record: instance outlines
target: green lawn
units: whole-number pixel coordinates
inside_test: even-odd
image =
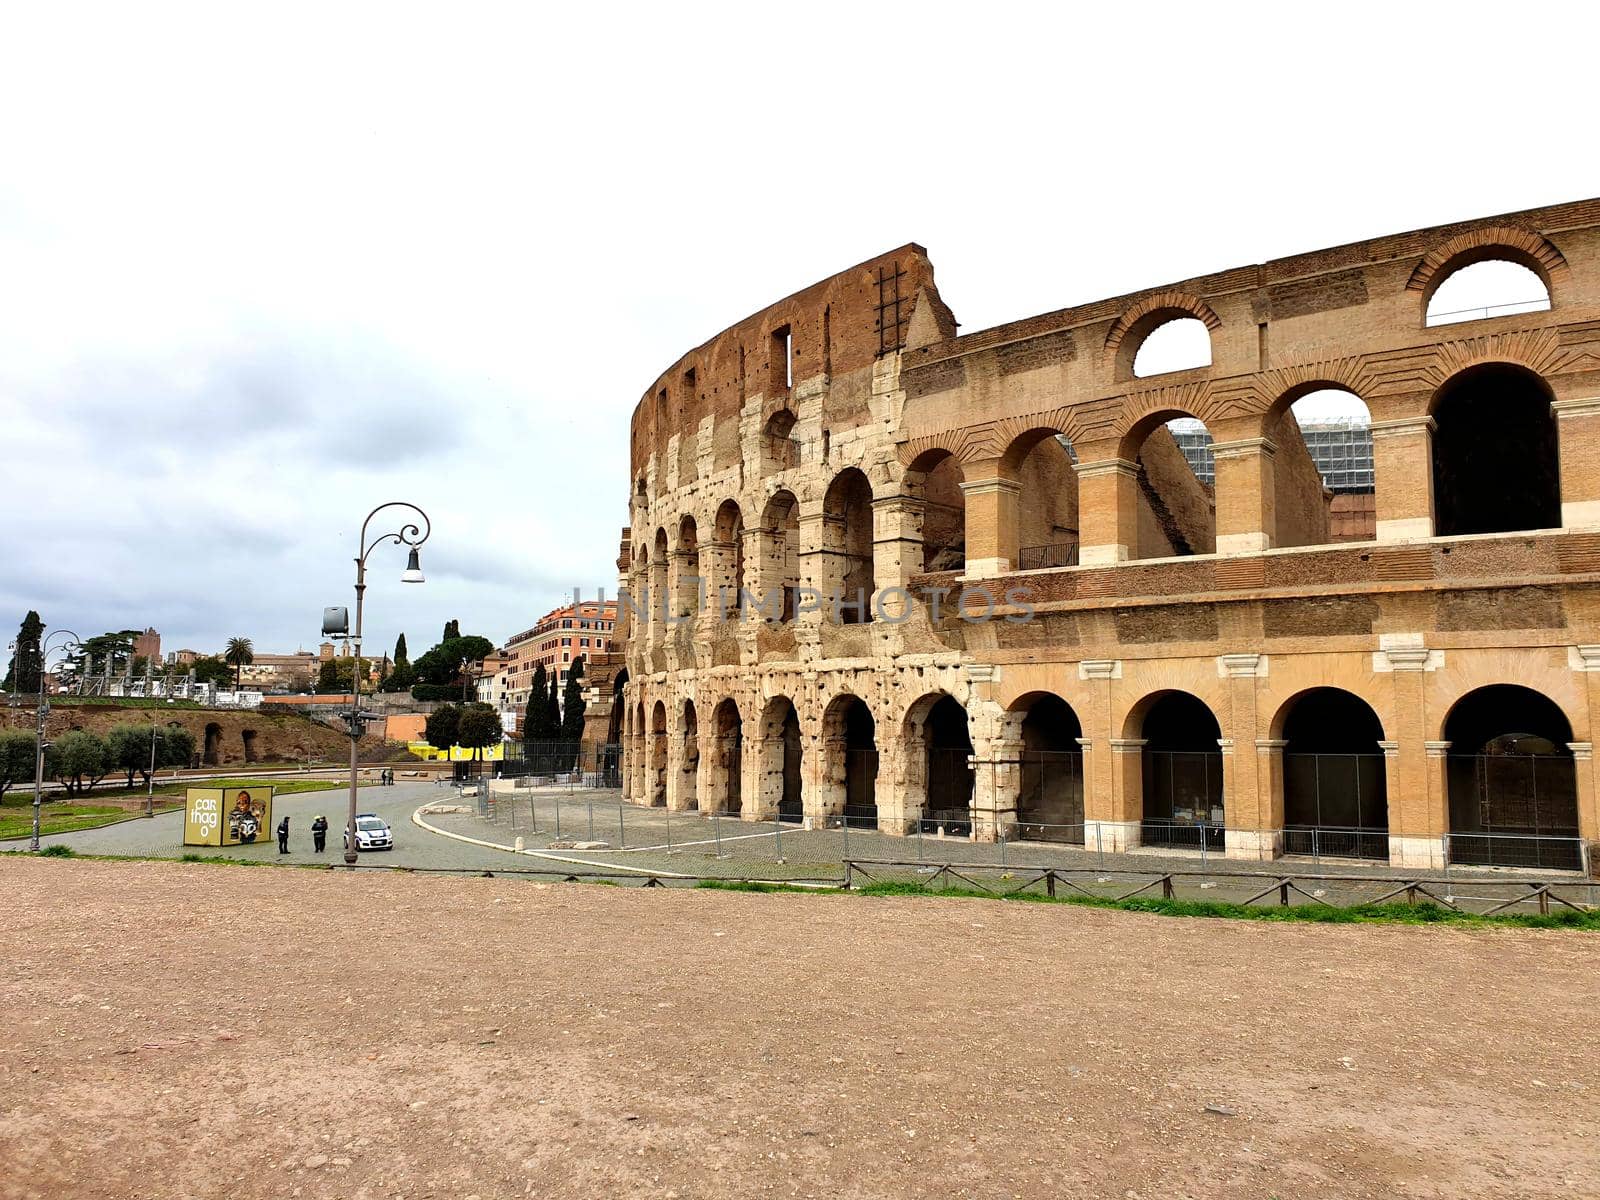
[[[41,835],[73,832],[98,827],[136,814],[129,809],[112,806],[51,801],[41,805]],[[31,794],[20,800],[9,793],[0,807],[0,839],[28,837],[32,829],[32,807]],[[173,807],[169,804],[157,805],[157,812],[168,811]]]

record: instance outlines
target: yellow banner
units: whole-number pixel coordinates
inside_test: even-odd
[[[184,844],[206,846],[266,844],[273,841],[272,808],[275,789],[271,786],[247,786],[226,788],[190,788],[186,790]]]

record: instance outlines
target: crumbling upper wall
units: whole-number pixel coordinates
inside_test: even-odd
[[[864,411],[868,385],[852,386],[850,377],[867,371],[882,354],[905,346],[916,297],[924,291],[937,299],[932,266],[923,247],[909,243],[822,280],[747,317],[681,357],[647,389],[631,418],[631,460],[634,480],[639,480],[652,454],[662,459],[674,434],[687,443],[698,437],[703,419],[713,417],[714,470],[732,466],[738,461],[739,416],[747,400],[761,396],[767,406],[780,407],[796,384],[822,375],[831,379],[835,405],[848,408],[854,396]],[[785,361],[782,334],[787,330],[793,365]],[[680,451],[680,464],[694,457]]]

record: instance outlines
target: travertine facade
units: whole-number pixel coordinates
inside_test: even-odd
[[[653,613],[627,622],[622,727],[630,799],[767,817],[783,807],[816,823],[849,811],[894,832],[932,814],[988,837],[1001,830],[1125,847],[1197,835],[1251,858],[1298,850],[1308,828],[1409,865],[1435,865],[1482,835],[1597,837],[1590,715],[1600,682],[1600,200],[1393,236],[1242,268],[959,336],[924,250],[911,244],[827,279],[756,314],[684,356],[646,393],[631,422],[633,481],[624,581]],[[1375,541],[1331,541],[1330,502],[1287,409],[1308,391],[1347,388],[1368,406],[1376,443]],[[1528,266],[1548,290],[1550,309],[1428,325],[1428,299],[1457,270],[1492,257]],[[1175,318],[1198,318],[1210,332],[1211,365],[1140,379],[1134,359],[1149,333]],[[1163,426],[1177,416],[1202,419],[1214,440],[1215,487],[1197,481]],[[811,610],[799,587],[876,596],[875,620]],[[1000,602],[988,622],[931,610],[927,589],[966,589],[967,614]],[[718,588],[769,600],[766,620],[719,613]],[[711,601],[697,606],[693,579],[705,579]],[[1513,847],[1551,864],[1532,841]]]

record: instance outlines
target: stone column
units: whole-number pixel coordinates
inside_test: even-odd
[[[1376,524],[1376,540],[1381,542],[1428,538],[1434,535],[1431,441],[1435,423],[1431,415],[1372,422],[1371,429],[1374,447]]]
[[[1080,463],[1076,466],[1079,488],[1080,564],[1085,566],[1117,563],[1133,557],[1137,551],[1137,517],[1138,509],[1137,464],[1120,457]]]
[[[972,810],[974,840],[992,842],[1003,835],[1008,838],[1014,836],[1016,821],[1016,808],[1020,779],[1019,766],[1022,743],[1005,739],[975,739],[973,755],[970,760],[974,775]]]
[[[1013,478],[1000,458],[989,458],[961,464],[963,480],[960,485],[965,505],[965,573],[968,578],[988,578],[1014,569],[1020,528],[1020,484]]]
[[[1226,856],[1252,860],[1269,860],[1281,853],[1282,833],[1281,795],[1277,798],[1264,788],[1257,753],[1232,754],[1235,744],[1248,749],[1256,744],[1258,731],[1257,700],[1258,679],[1269,668],[1266,656],[1257,653],[1243,653],[1218,656],[1218,671],[1226,677],[1229,700],[1226,730],[1232,736],[1219,740],[1223,748],[1225,837]]]
[[[741,784],[742,818],[748,821],[770,821],[776,816],[782,793],[782,740],[759,737],[747,738],[743,742],[741,763],[742,777]],[[769,764],[768,758],[774,759],[776,764]],[[775,765],[775,770],[769,770],[769,765]]]
[[[1143,808],[1143,754],[1146,738],[1111,738],[1110,742],[1114,788],[1112,819],[1095,822],[1093,830],[1086,825],[1086,846],[1111,852],[1118,852],[1137,847],[1141,842],[1141,827]]]
[[[1597,820],[1596,788],[1594,770],[1593,744],[1589,742],[1574,742],[1567,745],[1573,754],[1579,836],[1584,841],[1584,862],[1590,873],[1595,873],[1596,865],[1593,855],[1595,845],[1600,836],[1600,824]]]
[[[1600,527],[1600,397],[1556,400],[1551,407],[1557,420],[1562,527],[1567,529]]]
[[[875,499],[872,506],[874,563],[874,579],[880,594],[891,588],[908,588],[912,575],[921,572],[923,553],[923,502],[917,498],[902,493]],[[883,614],[891,619],[904,615],[907,605],[903,598],[891,594],[882,597]]]
[[[1262,738],[1255,739],[1258,794],[1261,798],[1264,829],[1271,831],[1275,842],[1272,857],[1280,856],[1284,851],[1283,832],[1286,821],[1284,806],[1284,753],[1287,743],[1286,739]]]
[[[1276,537],[1275,488],[1275,444],[1264,436],[1215,443],[1211,446],[1215,464],[1216,529],[1216,552],[1220,554],[1254,553],[1271,548]]]

